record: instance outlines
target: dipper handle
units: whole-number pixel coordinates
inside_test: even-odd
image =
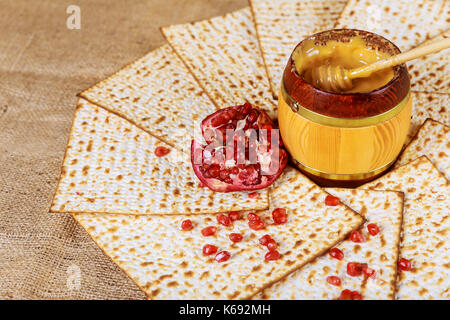
[[[434,53],[447,48],[450,48],[450,38],[446,38],[438,41],[433,42],[429,44],[420,46],[403,53],[384,59],[378,61],[372,64],[349,70],[348,75],[349,79],[359,78],[368,76],[374,72],[390,67],[398,65],[403,63],[429,54]]]

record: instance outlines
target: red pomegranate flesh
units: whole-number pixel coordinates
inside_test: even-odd
[[[288,159],[287,153],[283,146],[278,129],[265,112],[253,107],[249,103],[222,109],[206,117],[201,124],[202,134],[206,144],[193,140],[191,146],[191,159],[194,171],[201,182],[213,191],[225,192],[259,190],[268,187],[278,178],[286,166]]]

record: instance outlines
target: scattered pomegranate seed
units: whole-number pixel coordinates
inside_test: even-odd
[[[266,247],[267,247],[269,251],[275,251],[277,248],[277,242],[276,244],[275,240],[271,239],[267,242]]]
[[[201,230],[202,235],[205,236],[210,236],[215,234],[217,230],[217,227],[213,226],[208,226],[210,227],[207,227]]]
[[[342,260],[344,257],[344,253],[339,249],[337,248],[333,248],[329,251],[329,255],[333,258],[340,260]]]
[[[283,224],[287,222],[287,218],[286,211],[284,208],[276,208],[272,213],[272,215],[273,219],[276,224]]]
[[[249,193],[248,196],[250,198],[255,199],[253,198],[257,198],[259,197],[259,193],[257,192],[251,192],[253,193]]]
[[[232,233],[229,235],[229,239],[233,242],[235,243],[238,242],[242,241],[243,237],[241,234],[237,233]]]
[[[201,182],[199,182],[198,185],[198,187],[203,188],[205,188],[207,186]]]
[[[373,236],[377,235],[380,231],[379,228],[376,224],[372,223],[367,225],[367,228],[370,234]]]
[[[270,252],[266,253],[265,258],[266,261],[271,261],[276,260],[280,258],[280,253],[278,251],[274,250],[275,251],[268,251]]]
[[[365,240],[362,234],[358,231],[352,231],[349,238],[352,241],[357,243],[361,243],[365,241]]]
[[[254,213],[249,213],[247,217],[249,221],[261,221],[261,218],[257,215]]]
[[[154,152],[157,157],[162,157],[166,155],[170,152],[170,149],[167,148],[162,146],[158,146],[160,147],[156,147]]]
[[[239,220],[241,216],[239,212],[235,211],[237,212],[230,212],[228,216],[229,216],[229,218],[233,221]]]
[[[352,300],[362,300],[362,295],[357,291],[352,291]]]
[[[264,246],[266,246],[269,241],[273,239],[270,237],[271,236],[267,234],[265,235],[259,239],[259,243]]]
[[[348,289],[346,289],[342,291],[340,297],[339,296],[338,300],[362,300],[362,298],[361,294],[357,291],[352,291]]]
[[[215,254],[217,252],[218,248],[217,246],[209,244],[205,244],[207,245],[204,245],[203,250],[203,255],[207,256],[208,255]]]
[[[336,286],[340,286],[341,284],[341,279],[339,277],[335,276],[328,276],[326,279],[327,282],[332,285]]]
[[[401,270],[404,271],[410,271],[411,269],[411,261],[407,259],[403,258],[402,257],[399,261],[398,265]]]
[[[363,267],[362,271],[365,277],[375,279],[375,277],[376,271],[373,269],[366,266],[367,267]]]
[[[353,262],[349,262],[347,265],[347,274],[351,276],[359,276],[361,275],[364,268],[367,268],[367,264],[363,263]]]
[[[226,261],[230,258],[231,254],[227,251],[223,251],[219,252],[215,257],[215,260],[218,262],[222,262]]]
[[[76,195],[79,196],[81,195],[79,192],[75,192]]]
[[[340,199],[337,197],[331,195],[327,195],[325,199],[325,204],[329,206],[338,206],[336,205],[340,204]]]
[[[188,231],[189,230],[193,229],[193,225],[191,220],[187,219],[183,221],[182,220],[181,226],[182,230]]]
[[[224,214],[218,214],[216,218],[219,224],[221,224],[225,226],[230,226],[232,223],[231,219],[226,215]]]
[[[265,225],[265,223],[261,220],[252,220],[248,222],[249,227],[254,230],[259,230],[264,229]]]

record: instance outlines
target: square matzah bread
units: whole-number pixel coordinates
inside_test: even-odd
[[[447,179],[450,179],[450,127],[444,125],[431,119],[427,119],[415,137],[402,153],[395,165],[395,168],[408,163],[423,155],[427,156],[440,171],[445,175]]]
[[[361,243],[355,243],[349,240],[344,241],[337,246],[344,254],[344,258],[340,260],[335,259],[326,254],[317,259],[266,289],[255,297],[261,299],[301,299],[308,299],[313,300],[324,299],[329,300],[338,298],[343,289],[355,290],[361,293],[364,300],[394,299],[398,253],[403,207],[403,196],[402,192],[357,190],[345,189],[324,189],[328,192],[340,198],[342,202],[358,212],[366,218],[365,224],[361,227],[360,231],[367,241]],[[369,267],[376,271],[376,278],[364,279],[364,276],[352,277],[346,273],[347,262],[354,262],[367,263]],[[371,236],[367,231],[368,223],[376,223],[381,232],[375,236]],[[339,276],[342,283],[340,287],[331,285],[325,280],[329,276]]]
[[[427,92],[434,92],[450,94],[450,69],[449,64],[450,48],[440,51],[408,62],[408,70],[411,76],[411,86],[412,90]],[[434,38],[427,41],[420,45],[424,45],[434,41],[438,41],[450,37],[450,30]]]
[[[342,13],[336,25],[336,28],[355,28],[370,31],[378,34],[390,40],[400,48],[400,50],[405,51],[417,46],[426,40],[436,36],[449,28],[450,8],[450,1],[446,0],[398,0],[394,1],[390,0],[380,0],[376,1],[362,0],[349,0]]]
[[[427,118],[430,118],[440,122],[446,125],[450,125],[450,112],[448,112],[448,107],[450,103],[450,95],[430,92],[412,92],[413,100],[412,116],[408,135],[405,144],[408,144],[411,139],[415,136],[420,127]]]
[[[450,279],[449,275],[450,267],[450,243],[449,239],[450,225],[449,215],[450,209],[450,201],[449,197],[450,191],[449,182],[433,165],[426,157],[422,156],[416,160],[394,170],[379,179],[362,186],[363,189],[378,190],[395,190],[404,192],[404,210],[402,232],[399,257],[410,260],[412,264],[411,271],[399,271],[396,299],[450,299]]]
[[[150,299],[240,299],[249,298],[270,284],[280,279],[326,251],[344,238],[351,231],[359,227],[363,221],[359,215],[344,205],[334,207],[326,206],[324,202],[327,193],[314,184],[293,168],[287,168],[280,178],[270,188],[270,210],[257,213],[266,221],[266,228],[258,231],[250,230],[245,213],[228,228],[218,224],[214,215],[178,216],[130,216],[120,215],[74,214],[75,219],[81,224],[108,256],[112,258],[147,294]],[[279,245],[278,250],[282,255],[280,259],[268,262],[263,259],[267,249],[259,244],[258,239],[265,234],[270,234]],[[212,244],[231,253],[230,260],[218,264],[213,257],[203,257],[202,249],[205,244]],[[271,211],[278,207],[286,209],[288,217],[287,224],[277,225],[272,223]],[[214,236],[206,237],[202,236],[200,231],[207,226],[218,226],[218,231]],[[231,232],[241,233],[244,237],[243,241],[233,244],[228,237]],[[189,231],[182,231],[180,227],[183,220],[189,218],[195,227]]]
[[[277,118],[277,107],[273,99],[257,40],[255,28],[249,7],[247,8],[207,20],[162,28],[163,33],[169,43],[182,59],[209,96],[219,108],[242,104],[245,100],[256,106],[267,111],[272,118]]]
[[[190,153],[190,145],[194,135],[194,131],[199,128],[199,123],[207,116],[217,110],[212,102],[203,91],[183,63],[178,57],[170,46],[166,44],[149,53],[145,56],[80,94],[83,98],[125,118],[135,124],[142,129],[159,138],[170,145]]]
[[[276,1],[270,0],[250,0],[252,10],[259,42],[267,71],[273,95],[278,97],[282,75],[287,63],[289,57],[296,44],[308,36],[315,33],[325,30],[332,29],[347,1],[348,0],[280,0]]]
[[[228,228],[218,224],[214,215],[176,216],[131,216],[119,215],[75,214],[74,216],[103,250],[115,262],[145,291],[150,299],[240,299],[249,298],[265,287],[285,276],[326,251],[345,237],[348,233],[361,225],[362,217],[344,205],[334,207],[326,206],[324,200],[327,194],[293,168],[287,168],[280,178],[270,187],[270,210],[257,213],[266,221],[266,228],[258,231],[250,230],[245,213]],[[267,262],[264,259],[267,249],[259,244],[258,239],[265,234],[270,234],[279,244],[280,259]],[[218,264],[213,256],[204,257],[201,250],[205,244],[212,244],[231,253],[230,260]],[[272,224],[271,211],[279,206],[287,209],[288,223],[280,225]],[[201,230],[208,226],[217,226],[218,230],[214,236],[205,237],[201,235]],[[195,228],[189,231],[181,231],[181,222],[187,218],[191,219]],[[241,242],[233,244],[228,237],[231,232],[241,233],[244,237]]]
[[[219,193],[199,186],[199,181],[195,175],[188,156],[172,148],[169,154],[164,157],[157,157],[154,153],[156,146],[170,147],[124,119],[82,99],[78,104],[57,190],[51,208],[51,212],[81,212],[141,214],[215,213],[234,210],[255,209],[264,209],[268,207],[268,189],[260,190],[258,198],[250,198],[247,192]]]

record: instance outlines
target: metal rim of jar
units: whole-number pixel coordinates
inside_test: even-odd
[[[292,111],[313,122],[320,124],[334,127],[349,128],[365,127],[382,123],[391,119],[400,113],[407,104],[411,96],[410,89],[401,102],[389,110],[377,115],[363,118],[339,118],[327,116],[310,110],[298,103],[286,90],[282,80],[281,87],[281,96],[291,109]]]
[[[292,159],[296,166],[305,171],[313,175],[330,180],[345,181],[356,181],[361,180],[368,179],[377,175],[385,171],[391,166],[392,166],[396,159],[385,165],[372,171],[363,173],[345,174],[334,174],[325,172],[312,168],[301,163],[297,159],[292,158]]]

